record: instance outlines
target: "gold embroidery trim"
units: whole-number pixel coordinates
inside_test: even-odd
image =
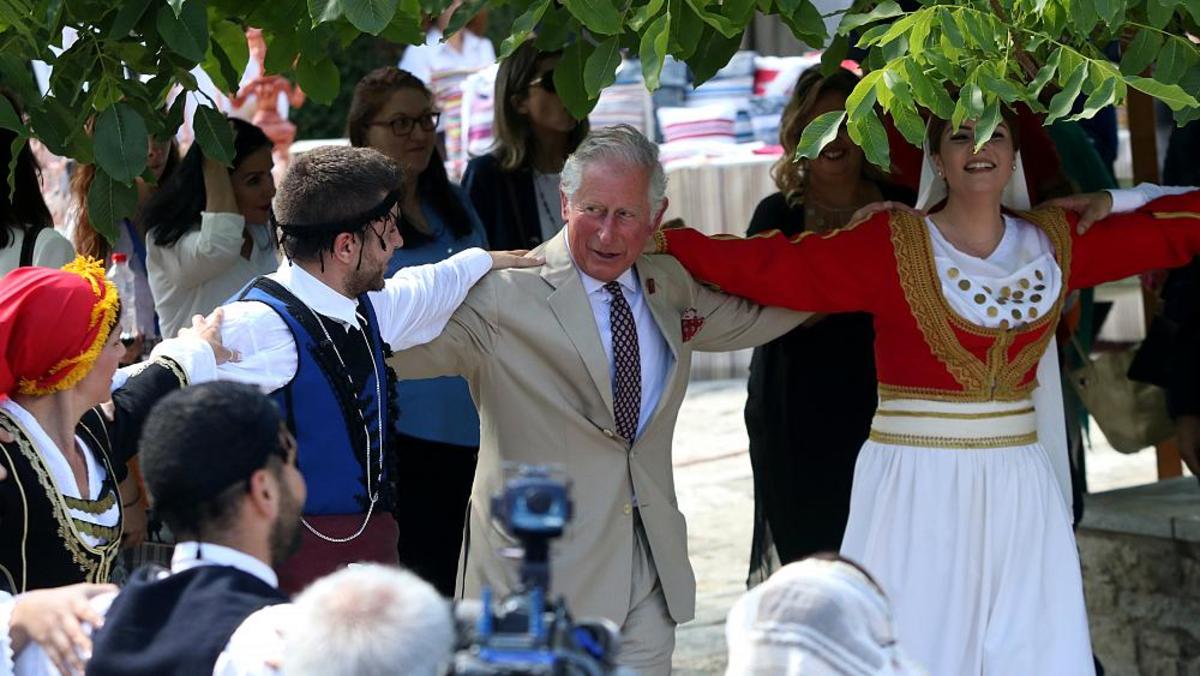
[[[29,504],[24,485],[17,470],[12,457],[7,448],[0,446],[0,450],[4,453],[8,465],[11,469],[11,480],[15,482],[19,492],[22,505],[21,543],[20,547],[21,557],[21,584],[17,585],[10,571],[5,567],[0,567],[9,583],[9,588],[15,593],[22,593],[26,590],[28,571],[28,555],[27,544],[29,533]],[[18,440],[22,439],[20,430],[16,427],[15,422],[7,414],[0,412],[0,428],[6,430]]]
[[[1200,219],[1200,212],[1192,212],[1182,211],[1180,212],[1151,212],[1152,216],[1158,219],[1191,218],[1194,219]]]
[[[116,492],[111,489],[107,479],[103,485],[106,489],[101,497],[95,501],[77,498],[70,496],[64,496],[64,501],[69,508],[90,514],[97,515],[102,514],[110,509],[116,502]]]
[[[998,390],[990,397],[981,391],[956,391],[922,387],[879,384],[878,389],[880,400],[889,401],[901,399],[924,399],[934,401],[960,403],[967,402],[994,401],[1009,402],[1027,400],[1036,384],[1032,382],[1020,386],[1010,391]]]
[[[18,449],[30,465],[53,506],[53,515],[57,524],[56,533],[87,581],[91,582],[106,581],[115,555],[121,542],[119,537],[95,548],[84,541],[75,525],[73,518],[69,516],[63,494],[30,440],[30,435],[18,421],[5,414],[0,416],[0,420],[7,419],[10,424],[5,426],[15,435]],[[105,453],[93,451],[93,455],[102,460],[109,477],[113,477],[111,465]],[[117,529],[123,528],[123,519],[119,513]],[[97,562],[87,557],[89,553],[99,558]]]
[[[953,401],[1015,400],[1025,398],[1036,384],[1036,380],[1025,384],[1020,382],[1041,357],[1052,338],[1069,285],[1071,254],[1070,227],[1060,209],[1049,209],[1017,215],[1043,230],[1051,241],[1061,273],[1061,288],[1053,307],[1038,319],[1015,330],[981,327],[958,315],[943,295],[937,274],[930,236],[922,220],[906,213],[893,213],[890,220],[892,240],[900,283],[911,312],[931,352],[963,388],[962,394],[927,388],[890,387],[894,393],[917,392],[925,398]],[[954,331],[956,327],[970,334],[995,339],[984,362],[961,344]],[[1039,330],[1043,332],[1009,362],[1007,352],[1015,338]]]
[[[1037,442],[1037,432],[1018,435],[967,438],[898,434],[882,432],[872,429],[869,435],[869,439],[878,443],[893,445],[927,448],[977,450],[975,449],[991,449],[1029,445]]]
[[[90,535],[97,538],[102,538],[110,542],[120,539],[122,531],[121,526],[104,526],[74,518],[72,520],[76,529],[80,532]]]
[[[179,363],[169,357],[161,355],[155,358],[154,363],[161,365],[175,375],[179,381],[181,389],[189,385],[189,378],[186,372]]]
[[[668,253],[668,244],[664,231],[660,229],[654,231],[653,236],[655,247],[654,253],[659,254],[664,254]]]
[[[1032,406],[1008,411],[997,411],[973,413],[893,410],[876,410],[876,416],[963,420],[978,420],[995,419],[1023,415],[1036,412],[1034,408]]]

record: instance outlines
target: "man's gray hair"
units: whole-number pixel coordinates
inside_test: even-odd
[[[286,636],[283,671],[286,676],[389,676],[400,673],[416,676],[437,676],[450,661],[455,639],[455,627],[449,602],[440,596],[432,586],[410,572],[376,564],[353,565],[319,580],[296,597],[294,621]]]
[[[648,198],[652,212],[659,209],[665,196],[667,180],[659,158],[658,146],[633,127],[626,123],[592,130],[567,159],[561,174],[561,188],[570,203],[580,186],[586,166],[597,161],[616,161],[632,167],[644,169],[649,172]]]

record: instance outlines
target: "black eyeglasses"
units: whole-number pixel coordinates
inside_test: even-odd
[[[550,70],[543,73],[536,79],[529,83],[528,87],[538,86],[548,93],[555,94],[556,92],[556,87],[554,81],[554,70]]]
[[[405,136],[410,134],[418,123],[425,132],[433,132],[437,127],[441,116],[441,112],[430,112],[417,117],[399,116],[389,121],[368,123],[368,126],[389,126],[394,136]]]

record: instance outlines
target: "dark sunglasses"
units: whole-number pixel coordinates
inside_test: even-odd
[[[368,126],[389,126],[394,136],[405,136],[410,134],[418,123],[425,132],[433,132],[437,127],[441,116],[441,112],[430,112],[417,117],[399,116],[389,121],[368,123]]]
[[[556,92],[556,87],[554,81],[554,69],[543,72],[538,78],[537,78],[529,83],[528,87],[538,86],[548,93],[555,94]]]

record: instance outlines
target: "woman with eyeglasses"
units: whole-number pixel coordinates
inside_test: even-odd
[[[399,561],[446,594],[452,596],[466,508],[474,473],[479,442],[479,419],[465,382],[460,377],[398,382],[395,386],[399,460],[396,518],[399,525]],[[368,73],[355,87],[347,122],[351,145],[376,149],[399,164],[404,178],[398,223],[404,244],[394,252],[387,274],[392,275],[402,267],[435,263],[471,247],[488,248],[482,223],[461,189],[451,183],[437,149],[436,131],[439,115],[428,87],[412,74],[389,65]]]
[[[463,178],[463,185],[481,217],[491,245],[500,249],[530,249],[551,237],[563,226],[559,195],[559,174],[567,158],[589,132],[588,120],[575,120],[561,102],[554,85],[554,71],[562,52],[539,52],[530,39],[500,64],[495,85],[494,147],[490,153],[470,160]]]

